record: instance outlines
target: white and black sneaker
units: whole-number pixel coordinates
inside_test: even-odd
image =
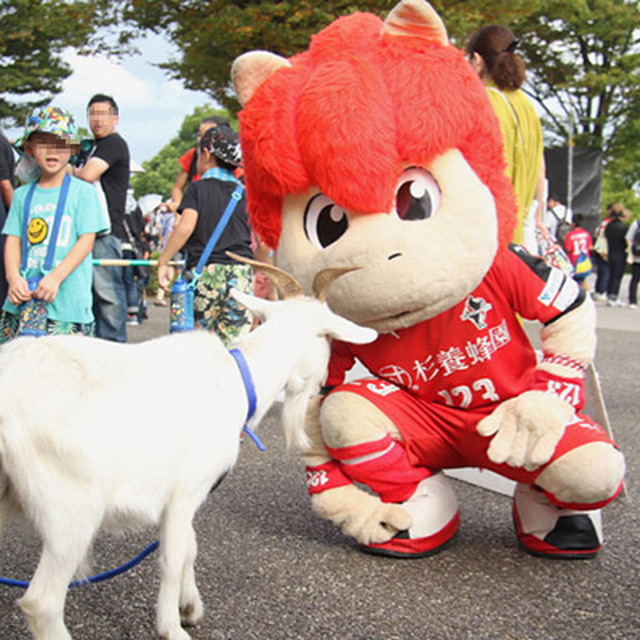
[[[531,485],[518,484],[515,493],[513,507],[514,522],[519,541],[524,550],[533,555],[559,559],[586,559],[595,557],[602,546],[603,535],[600,510],[579,511],[561,508],[552,504],[542,491]]]

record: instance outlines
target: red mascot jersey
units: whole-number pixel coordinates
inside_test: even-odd
[[[479,286],[457,305],[433,318],[408,328],[380,335],[376,341],[367,345],[356,345],[334,341],[327,383],[329,387],[340,385],[357,357],[376,376],[403,388],[427,402],[465,409],[485,407],[518,395],[529,388],[536,362],[535,353],[516,315],[547,324],[583,303],[585,295],[577,283],[562,272],[546,265],[542,259],[531,255],[520,245],[511,245],[507,251],[501,252]]]

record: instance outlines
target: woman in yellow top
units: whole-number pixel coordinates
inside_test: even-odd
[[[545,184],[545,175],[542,131],[539,119],[530,101],[520,88],[524,82],[526,66],[524,61],[515,51],[518,42],[510,29],[499,25],[489,25],[479,30],[472,35],[467,46],[467,57],[487,88],[488,95],[499,121],[502,133],[507,164],[506,172],[514,187],[518,206],[518,223],[513,240],[521,244],[524,240],[524,225],[532,210],[536,226],[543,234],[548,235],[542,221]]]

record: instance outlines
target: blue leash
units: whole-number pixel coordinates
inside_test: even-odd
[[[92,583],[97,583],[117,576],[132,568],[138,564],[157,549],[160,542],[156,540],[147,547],[128,562],[120,566],[105,572],[88,577],[84,579],[72,581],[69,586],[74,587],[83,586]],[[0,584],[11,587],[28,588],[30,581],[24,581],[11,579],[0,577]]]

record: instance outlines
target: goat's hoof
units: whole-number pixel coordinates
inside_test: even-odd
[[[193,627],[201,622],[203,615],[203,608],[202,603],[196,601],[185,605],[180,608],[181,625],[187,627]]]

